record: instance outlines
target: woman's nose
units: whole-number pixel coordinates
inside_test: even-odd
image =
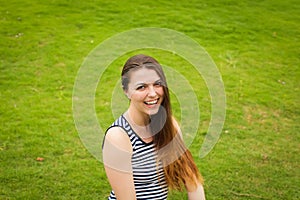
[[[149,86],[148,89],[149,87],[148,96],[151,97],[155,97],[156,96],[156,92],[154,86]]]

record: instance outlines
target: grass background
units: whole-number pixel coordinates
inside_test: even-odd
[[[91,0],[82,1],[68,0],[22,1],[18,0],[0,1],[0,92],[1,98],[0,117],[0,199],[105,199],[110,192],[110,188],[104,172],[103,165],[88,152],[81,142],[74,125],[72,114],[72,90],[78,69],[89,52],[105,39],[125,30],[141,27],[160,27],[173,29],[184,33],[198,42],[208,51],[222,74],[227,96],[227,114],[224,130],[218,143],[210,154],[203,159],[197,157],[209,120],[209,96],[202,80],[191,78],[191,82],[198,94],[202,119],[198,134],[190,148],[205,179],[206,199],[300,199],[299,135],[300,73],[299,66],[300,6],[297,0],[289,0],[239,1],[235,0],[187,1],[114,1],[110,2]],[[96,106],[97,113],[103,125],[109,124],[112,119],[110,108],[102,94],[109,93],[112,81],[102,88],[103,84],[97,89]],[[156,57],[167,60],[170,56],[165,52],[149,50]],[[107,72],[107,77],[117,77],[120,71],[112,66]],[[187,199],[185,194],[173,192],[168,199]],[[171,56],[171,64],[185,62]],[[117,66],[125,60],[125,56],[116,61]],[[36,161],[37,157],[45,158],[43,162]],[[175,100],[174,111],[179,110]],[[191,72],[182,70],[182,73],[191,74]],[[102,120],[102,116],[110,116]]]

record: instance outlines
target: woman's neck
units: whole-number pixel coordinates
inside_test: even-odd
[[[128,116],[134,124],[135,125],[139,126],[144,127],[148,126],[150,122],[150,116],[144,113],[139,112],[134,109],[135,108],[129,107],[129,109],[127,111]]]
[[[133,110],[129,108],[124,114],[125,118],[127,119],[131,126],[134,130],[141,138],[146,139],[151,139],[152,137],[152,136],[149,124],[150,124],[150,116],[142,113],[136,112]]]

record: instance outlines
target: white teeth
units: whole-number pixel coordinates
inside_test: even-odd
[[[158,101],[158,99],[156,100],[145,102],[147,105],[153,105],[157,103]]]

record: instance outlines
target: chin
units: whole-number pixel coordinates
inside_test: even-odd
[[[144,113],[150,116],[153,115],[157,114],[159,111],[159,106],[158,106],[154,108],[146,108],[144,109]]]
[[[157,114],[159,109],[158,108],[156,109],[150,109],[152,110],[149,109],[145,110],[145,113],[148,115],[153,115]]]
[[[160,109],[154,109],[156,110],[152,110],[148,111],[148,115],[151,115],[149,116],[157,114],[159,110]]]

